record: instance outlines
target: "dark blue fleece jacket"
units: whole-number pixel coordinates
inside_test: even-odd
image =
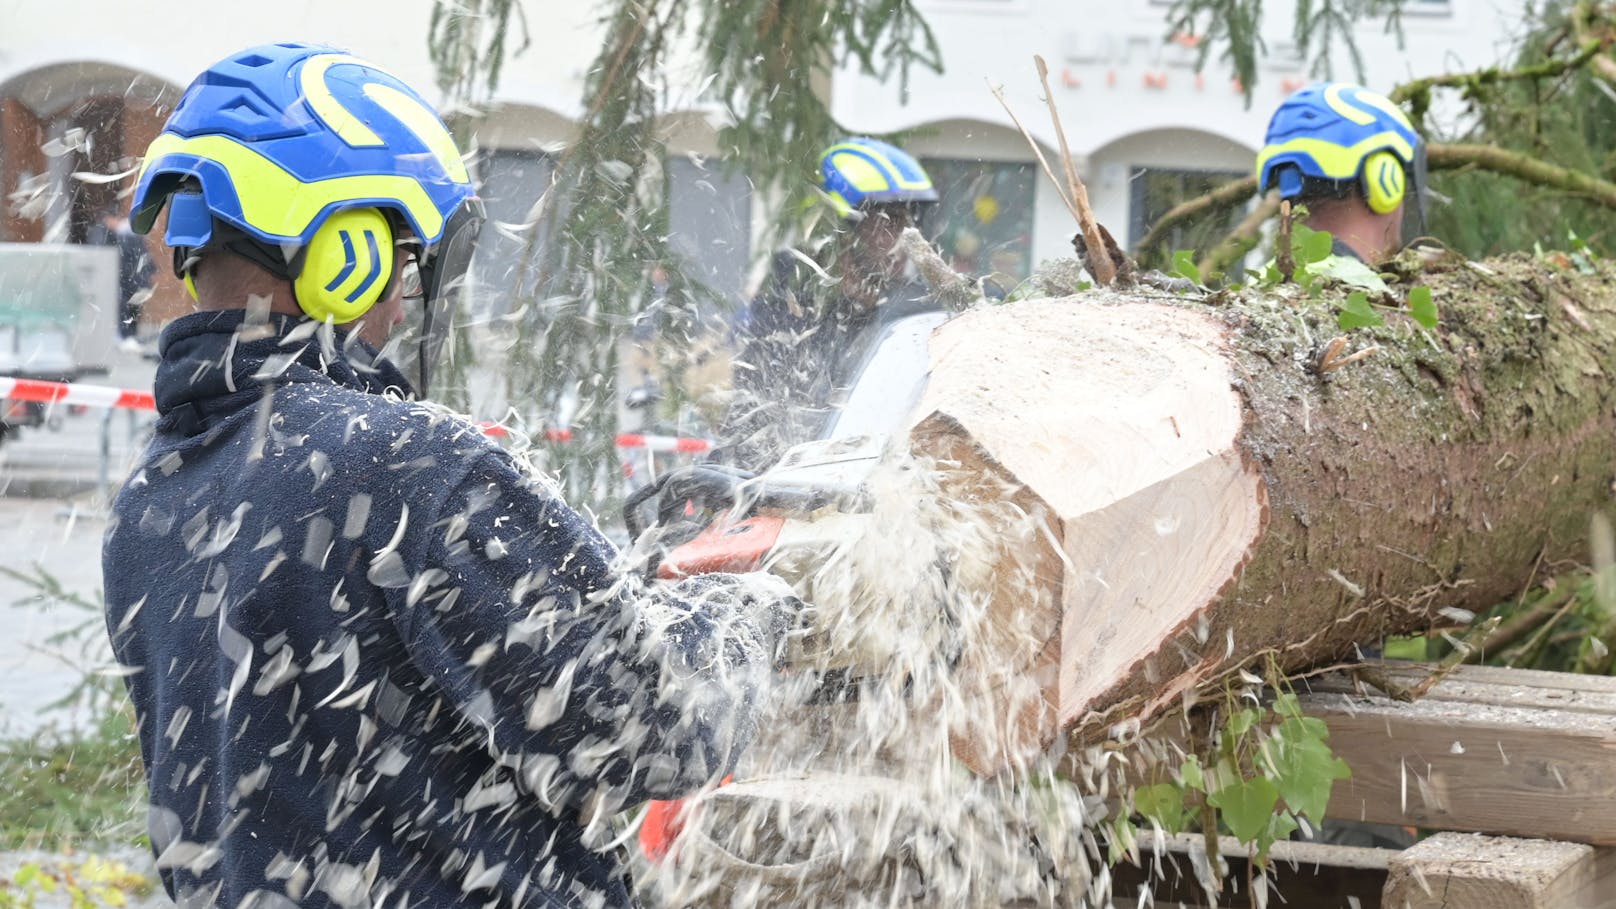
[[[404,379],[361,341],[284,316],[250,325],[241,311],[187,315],[164,331],[155,391],[161,417],[152,443],[117,499],[103,554],[108,628],[136,710],[151,796],[150,833],[166,887],[182,906],[613,906],[629,902],[616,856],[592,849],[586,818],[651,797],[674,797],[727,772],[752,733],[757,687],[773,644],[733,577],[647,590],[613,570],[614,550],[593,528],[469,424],[381,392]]]

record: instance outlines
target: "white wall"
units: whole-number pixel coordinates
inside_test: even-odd
[[[833,113],[854,130],[884,133],[924,125],[935,133],[912,143],[917,154],[1031,162],[1025,143],[987,87],[1002,84],[1009,103],[1050,155],[1056,144],[1031,60],[1035,52],[1046,57],[1069,142],[1104,221],[1125,240],[1128,216],[1126,183],[1113,178],[1136,165],[1231,167],[1257,147],[1274,103],[1307,79],[1295,61],[1287,59],[1290,0],[1273,0],[1263,31],[1271,54],[1249,108],[1215,59],[1201,78],[1191,71],[1194,50],[1162,43],[1168,5],[1160,0],[919,0],[941,45],[947,70],[941,75],[916,71],[907,104],[896,87],[844,70],[832,83]],[[425,38],[432,0],[219,0],[209,5],[99,0],[0,0],[0,86],[52,64],[110,64],[109,74],[144,73],[177,90],[213,61],[254,43],[301,40],[334,44],[384,65],[440,102]],[[505,65],[495,108],[477,127],[477,143],[488,146],[552,147],[571,138],[586,69],[599,51],[598,6],[583,0],[526,0],[531,47]],[[1406,47],[1401,50],[1376,22],[1358,29],[1372,87],[1384,90],[1411,76],[1493,63],[1519,24],[1513,0],[1452,0],[1443,16],[1405,16]],[[1066,254],[1073,224],[1047,180],[1039,180],[1033,259]],[[670,151],[711,153],[712,125],[699,117],[670,119]],[[679,75],[691,85],[671,91],[675,108],[690,108],[701,67],[686,63]]]
[[[1057,144],[1032,57],[1044,56],[1066,135],[1101,219],[1125,242],[1128,219],[1127,171],[1135,166],[1245,170],[1250,168],[1273,108],[1286,94],[1313,80],[1293,54],[1291,0],[1272,0],[1262,31],[1269,50],[1250,107],[1214,56],[1203,75],[1194,74],[1195,48],[1164,42],[1169,4],[1160,0],[919,0],[942,49],[945,73],[913,72],[908,103],[892,88],[846,68],[835,81],[833,113],[854,130],[881,133],[962,120],[1014,129],[988,85],[1002,86],[1009,105],[1047,151]],[[1440,15],[1404,15],[1404,47],[1376,21],[1356,29],[1369,86],[1385,92],[1408,78],[1496,63],[1522,28],[1516,0],[1459,0],[1433,4],[1411,0],[1410,6],[1436,9]],[[1072,221],[1046,180],[1040,182],[1034,259],[1068,254]],[[975,143],[954,133],[959,144],[927,152],[965,158],[977,154]],[[1016,150],[983,152],[991,159],[1033,160],[1023,140]],[[1356,79],[1347,56],[1337,53],[1336,79]]]
[[[384,66],[431,99],[438,99],[434,72],[425,41],[433,3],[427,0],[219,0],[207,4],[97,0],[0,0],[0,83],[39,67],[66,62],[109,62],[147,73],[182,88],[202,70],[229,54],[255,44],[292,40],[332,44]],[[506,65],[499,95],[572,115],[578,110],[584,71],[600,45],[593,4],[548,0],[527,4],[533,46]]]

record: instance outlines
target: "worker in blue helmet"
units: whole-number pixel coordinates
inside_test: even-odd
[[[164,328],[154,391],[159,415],[153,439],[116,500],[102,553],[108,630],[135,708],[150,797],[149,836],[167,892],[180,906],[625,906],[631,901],[607,820],[643,799],[677,797],[728,774],[755,727],[761,686],[795,603],[777,578],[718,575],[652,587],[619,570],[615,549],[546,485],[468,422],[411,399],[413,381],[382,352],[411,309],[446,318],[460,289],[481,213],[468,172],[446,127],[421,95],[377,65],[325,46],[280,44],[250,48],[209,67],[187,90],[146,156],[133,199],[133,228],[162,231],[196,308]]]
[[[1260,192],[1277,188],[1282,199],[1306,206],[1308,227],[1331,233],[1336,252],[1375,266],[1400,250],[1405,241],[1424,231],[1425,144],[1404,112],[1388,98],[1356,85],[1320,82],[1293,93],[1275,111],[1256,162]]]
[[[726,441],[722,456],[753,471],[767,468],[791,445],[816,438],[840,387],[849,379],[849,350],[855,337],[875,322],[895,318],[920,307],[934,306],[924,285],[911,277],[898,240],[904,229],[915,225],[921,208],[939,199],[929,175],[916,159],[894,145],[868,137],[849,137],[826,148],[818,159],[814,198],[829,213],[831,230],[811,239],[804,248],[777,251],[761,289],[740,318],[736,331],[740,345],[733,374],[734,398],[721,433]]]

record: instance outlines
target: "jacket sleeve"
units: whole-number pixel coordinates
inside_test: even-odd
[[[790,252],[780,251],[775,254],[763,286],[747,308],[735,337],[737,348],[733,360],[732,395],[718,431],[722,446],[713,459],[761,472],[779,459],[790,446],[812,437],[804,430],[818,422],[810,411],[813,399],[803,391],[814,384],[810,334],[814,331],[817,296],[813,289],[816,277],[802,260]]]
[[[411,578],[393,611],[412,661],[431,679],[498,760],[516,771],[529,790],[552,807],[600,804],[612,810],[649,798],[671,798],[687,793],[729,773],[755,731],[760,696],[781,631],[789,588],[773,577],[714,575],[671,585],[647,584],[614,569],[615,550],[590,524],[541,483],[529,480],[503,452],[480,455],[465,479],[449,493],[439,518],[421,531],[415,553],[401,551],[396,558],[423,567],[390,573]]]

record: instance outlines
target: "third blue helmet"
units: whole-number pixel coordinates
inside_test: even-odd
[[[1371,209],[1379,213],[1393,212],[1408,194],[1410,181],[1416,194],[1423,192],[1424,146],[1407,115],[1390,99],[1359,86],[1340,83],[1317,83],[1291,94],[1273,114],[1256,164],[1260,193],[1277,186],[1283,200],[1302,196],[1307,182],[1318,181],[1341,187],[1355,182]]]
[[[893,145],[866,137],[854,137],[833,145],[822,153],[819,164],[819,174],[822,187],[839,215],[846,217],[854,211],[871,205],[933,202],[939,198],[929,176],[916,159]]]

